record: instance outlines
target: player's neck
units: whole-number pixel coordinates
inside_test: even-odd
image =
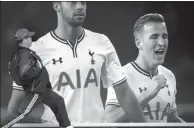
[[[138,56],[136,60],[135,61],[136,64],[145,71],[147,72],[153,76],[157,73],[158,67],[158,65],[154,65],[149,62],[148,62],[142,57]]]
[[[83,31],[83,28],[80,26],[75,28],[68,25],[64,25],[65,24],[61,25],[58,25],[56,29],[55,30],[55,34],[59,37],[65,40],[69,40],[70,42],[75,43],[78,38],[79,38]]]

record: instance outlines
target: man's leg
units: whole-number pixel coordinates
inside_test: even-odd
[[[7,111],[7,115],[9,115],[17,113],[17,110],[19,106],[23,100],[26,94],[25,95],[25,91],[21,90],[19,90],[13,89],[12,92],[10,100],[8,106]],[[22,123],[41,123],[42,121],[41,122],[41,117],[43,113],[43,108],[44,110],[43,104],[38,105],[34,110],[33,108],[33,111],[29,114],[25,117],[25,118],[20,121]]]
[[[9,115],[16,112],[18,107],[21,103],[23,99],[25,96],[25,91],[21,90],[19,90],[13,89],[12,92],[10,100],[8,106],[8,110],[7,108],[8,115]]]
[[[14,113],[9,114],[6,119],[4,123],[5,124],[7,124],[2,128],[6,128],[10,127],[21,120],[32,111],[33,108],[41,103],[43,98],[38,95],[40,94],[29,92],[30,91],[25,91],[25,94],[23,100],[22,100],[20,105],[17,106],[19,107],[14,109],[16,109],[16,112]]]
[[[19,90],[13,89],[12,92],[10,100],[8,104],[7,113],[6,118],[5,116],[4,120],[1,121],[1,125],[5,125],[9,122],[9,118],[12,116],[16,115],[17,111],[17,109],[21,103],[23,99],[25,96],[25,92],[23,90]]]
[[[57,119],[57,120],[59,123],[59,125],[64,127],[66,126],[70,126],[70,123],[67,112],[64,100],[62,97],[52,90],[51,89],[47,89],[46,94],[45,93],[43,102],[44,103],[49,106],[55,115]]]

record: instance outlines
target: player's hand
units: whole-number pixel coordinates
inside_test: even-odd
[[[164,75],[159,74],[153,77],[153,81],[156,83],[157,87],[159,90],[165,87],[166,86],[166,82],[167,80],[164,76]]]

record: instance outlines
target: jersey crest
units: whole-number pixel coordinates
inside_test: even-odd
[[[94,61],[93,55],[96,54],[89,49],[89,54],[91,57],[91,64],[95,64],[95,59]]]

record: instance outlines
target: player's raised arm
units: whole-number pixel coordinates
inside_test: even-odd
[[[131,120],[135,122],[145,122],[145,121],[142,110],[134,93],[129,86],[126,80],[125,82],[123,82],[118,85],[114,86],[114,87],[118,101],[121,106],[123,109],[125,113],[125,114],[129,120]]]
[[[166,78],[162,75],[160,74],[158,75],[154,77],[153,76],[153,80],[150,84],[149,82],[149,86],[145,89],[148,90],[143,92],[142,93],[138,98],[140,104],[143,110],[144,108],[148,103],[148,102],[154,98],[158,93],[160,90],[161,89],[165,87],[166,85]]]

